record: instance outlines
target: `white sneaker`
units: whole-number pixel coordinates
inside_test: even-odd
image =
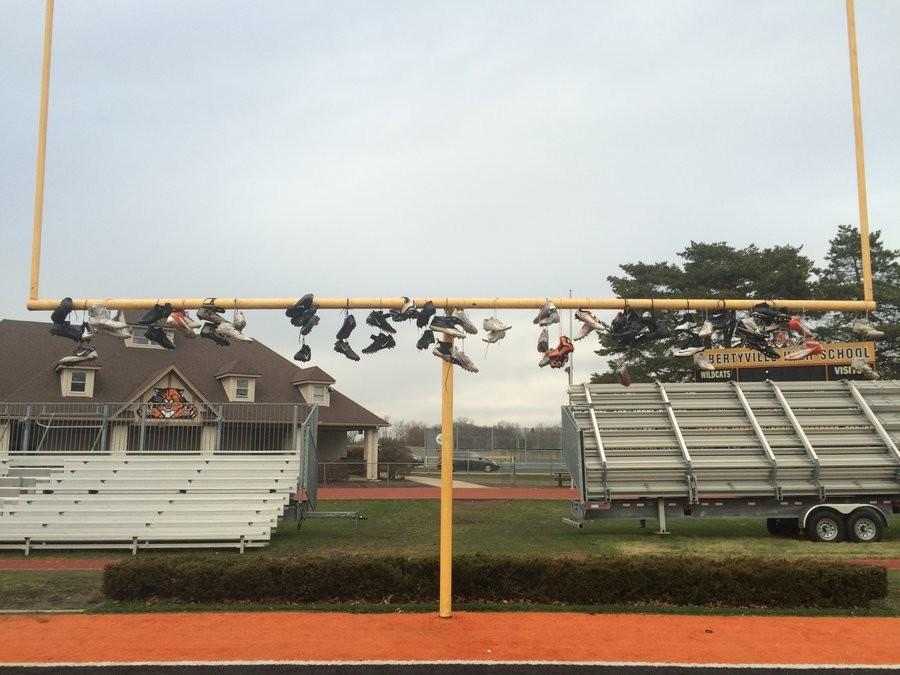
[[[416,303],[408,297],[402,296],[404,302],[399,311],[400,314],[406,314],[412,310],[416,308]]]
[[[483,329],[490,332],[501,331],[506,331],[510,329],[512,325],[506,325],[494,316],[484,319],[483,324]]]
[[[594,330],[601,330],[602,328],[598,318],[593,313],[588,310],[580,309],[575,312],[575,318]]]
[[[110,316],[109,310],[101,305],[94,305],[89,308],[88,324],[93,327],[104,331],[114,333],[128,327],[126,322],[113,320]]]
[[[582,339],[595,332],[596,329],[586,322],[582,326],[580,332],[575,336],[574,336],[573,340],[577,341]]]
[[[704,351],[705,347],[701,346],[696,346],[692,347],[688,347],[679,349],[673,349],[672,354],[677,357],[684,357],[693,356],[703,351]]]
[[[694,354],[693,357],[693,361],[695,366],[698,370],[715,371],[716,369],[715,367],[701,351]]]
[[[467,334],[477,334],[478,331],[476,327],[463,309],[454,309],[452,315]]]
[[[540,354],[549,351],[549,332],[547,328],[543,328],[540,334],[537,346],[537,350]]]
[[[534,324],[538,324],[548,316],[549,316],[551,312],[556,312],[556,307],[552,302],[548,300],[540,310],[538,314],[533,321]]]
[[[458,349],[454,346],[451,355],[452,362],[469,372],[475,373],[480,372],[465,352]]]
[[[713,330],[713,326],[711,322],[707,320],[703,323],[701,328],[698,334],[701,337],[706,337],[712,334]]]
[[[227,321],[223,321],[215,326],[215,333],[221,337],[228,339],[234,339],[234,340],[250,342],[253,339],[244,335],[236,329],[234,325]]]
[[[495,343],[502,339],[506,336],[506,330],[498,330],[494,331],[487,331],[487,337],[483,337],[482,340],[488,343]]]
[[[232,323],[237,331],[242,332],[246,326],[247,322],[244,313],[240,310],[236,310],[234,316]]]
[[[538,322],[540,326],[547,326],[561,322],[560,321],[560,316],[555,307],[542,319]]]
[[[543,368],[549,364],[551,359],[549,355],[545,353],[540,360],[538,364],[538,366]]]
[[[676,331],[688,331],[693,329],[697,326],[694,322],[688,321],[684,321],[678,325],[673,329]]]
[[[872,338],[879,338],[884,336],[884,332],[874,328],[868,319],[858,319],[853,322],[852,327],[853,332],[863,337]]]
[[[876,380],[880,378],[880,376],[863,357],[857,356],[852,359],[850,364],[851,368],[863,373],[868,380]]]

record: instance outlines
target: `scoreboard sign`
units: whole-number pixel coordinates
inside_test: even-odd
[[[861,357],[871,364],[875,362],[875,343],[869,342],[856,342],[823,344],[824,353],[814,356],[810,356],[797,360],[786,360],[784,356],[794,351],[799,347],[773,348],[780,355],[777,359],[752,349],[740,348],[707,349],[703,353],[717,371],[727,371],[735,369],[816,366],[848,366],[853,358]],[[729,379],[726,375],[723,379]]]

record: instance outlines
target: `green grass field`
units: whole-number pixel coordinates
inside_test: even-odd
[[[762,520],[722,519],[672,519],[669,524],[670,535],[662,537],[654,534],[652,521],[642,530],[636,521],[616,521],[593,523],[580,530],[564,526],[560,519],[568,514],[568,501],[457,501],[454,505],[454,553],[579,556],[642,553],[689,553],[712,556],[743,555],[830,558],[900,558],[900,518],[893,518],[884,540],[876,544],[818,544],[802,539],[771,538]],[[320,519],[306,521],[301,530],[289,519],[280,524],[269,547],[252,551],[246,555],[331,554],[380,554],[437,555],[439,546],[439,503],[433,500],[373,501],[322,501],[320,510],[358,510],[368,518],[357,525],[351,520]],[[81,609],[118,612],[127,609],[103,603],[100,590],[100,572],[80,571],[0,571],[0,609]],[[890,572],[891,596],[864,613],[900,615],[900,570]],[[46,552],[34,553],[33,557],[126,557],[126,552]],[[651,611],[712,612],[706,608],[590,608],[594,611]],[[382,611],[383,607],[338,607],[355,611]],[[431,607],[400,608],[430,611]]]

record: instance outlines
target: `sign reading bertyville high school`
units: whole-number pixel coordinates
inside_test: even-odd
[[[718,371],[736,368],[758,368],[835,365],[848,365],[854,357],[862,357],[871,365],[875,360],[875,343],[870,342],[855,342],[822,344],[824,353],[795,360],[786,360],[785,356],[803,346],[779,347],[772,348],[781,355],[777,360],[758,351],[743,347],[737,348],[707,349],[703,353]]]

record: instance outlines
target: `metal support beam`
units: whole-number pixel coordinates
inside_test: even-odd
[[[846,383],[853,397],[859,406],[861,410],[875,429],[879,436],[896,459],[900,462],[900,450],[883,426],[881,422],[874,413],[854,383],[848,380]]]
[[[800,440],[808,456],[814,464],[814,477],[821,498],[825,498],[825,492],[820,480],[821,462],[816,452],[796,417],[794,412],[778,386],[773,380],[767,380],[772,389],[784,412],[788,418],[796,434]]]
[[[761,299],[691,299],[687,298],[635,299],[585,297],[579,298],[549,298],[560,309],[622,309],[629,308],[637,310],[750,310]],[[97,303],[111,309],[134,310],[151,308],[156,304],[170,303],[175,309],[197,309],[213,299],[219,307],[227,309],[285,309],[295,304],[298,297],[262,298],[207,297],[143,298],[77,298],[73,299],[73,308],[85,310]],[[419,306],[430,300],[439,308],[538,310],[547,302],[548,298],[448,297],[419,296],[413,298]],[[876,306],[873,301],[846,300],[765,299],[771,304],[791,310],[861,312],[875,310]],[[313,302],[321,309],[400,309],[406,300],[400,297],[320,297]],[[57,299],[29,299],[26,305],[29,310],[54,310],[61,301]]]
[[[662,497],[657,499],[658,527],[656,534],[663,535],[668,535],[665,510],[665,501]]]
[[[591,419],[594,436],[597,444],[602,466],[602,477],[604,493],[607,502],[610,498],[610,493],[608,483],[608,468],[606,455],[600,433],[595,411],[594,411],[588,383],[584,383],[583,387],[588,407],[589,414]]]
[[[777,460],[760,425],[741,388],[739,383],[732,381],[731,383],[757,438],[760,443],[771,466],[772,470],[771,476],[776,498],[781,498],[781,489],[778,480],[778,465]]]
[[[689,501],[695,503],[698,499],[694,474],[692,458],[684,440],[681,430],[666,391],[662,383],[658,379],[656,383],[661,398],[683,457],[687,465],[688,471],[687,477],[688,487]]]

